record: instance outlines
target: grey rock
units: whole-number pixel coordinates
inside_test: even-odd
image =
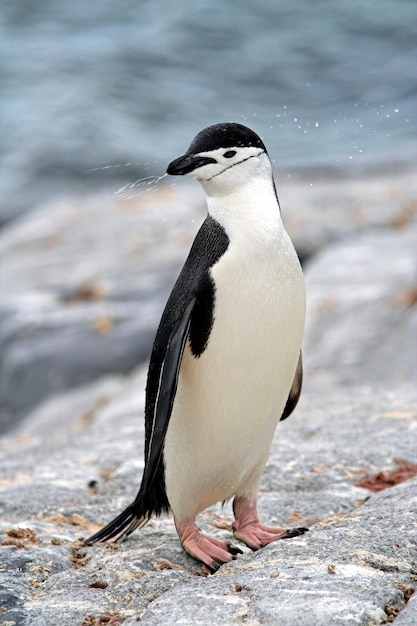
[[[2,232],[0,238],[0,287],[2,295],[0,309],[0,422],[7,428],[16,418],[52,394],[88,382],[106,374],[126,372],[148,358],[153,336],[168,294],[204,213],[184,201],[182,192],[173,192],[168,186],[157,194],[145,193],[134,198],[112,199],[106,196],[61,202],[34,212],[15,222]]]
[[[412,385],[397,385],[395,392],[372,388],[335,388],[323,397],[322,390],[309,387],[296,415],[279,426],[261,485],[260,514],[265,521],[291,526],[309,523],[311,532],[300,538],[279,542],[254,553],[243,547],[245,554],[213,576],[201,578],[202,568],[182,551],[171,518],[156,519],[113,551],[103,545],[88,549],[74,547],[73,541],[94,531],[131,500],[136,491],[142,468],[143,425],[139,417],[143,401],[144,369],[125,379],[109,380],[87,393],[87,389],[68,393],[45,404],[13,434],[2,439],[0,500],[3,512],[0,529],[31,528],[40,544],[23,547],[0,546],[3,590],[18,601],[22,624],[80,624],[87,616],[115,612],[133,624],[138,616],[146,623],[229,624],[242,620],[262,624],[380,624],[386,604],[405,606],[402,589],[413,586],[413,563],[415,546],[416,478],[374,495],[355,484],[363,474],[394,469],[396,457],[416,462],[417,456],[413,438],[416,428],[416,394]],[[231,507],[214,507],[200,516],[201,527],[217,537],[230,538]],[[96,479],[98,493],[87,486]],[[78,410],[71,413],[71,395]],[[57,425],[56,415],[64,416]],[[107,404],[102,400],[107,389]]]
[[[314,527],[309,535],[295,540],[272,545],[247,560],[243,559],[223,568],[208,581],[194,581],[180,589],[176,588],[162,595],[150,605],[141,621],[150,625],[162,620],[167,624],[206,624],[210,613],[215,623],[224,624],[238,623],[245,619],[250,623],[269,625],[290,624],[309,626],[316,624],[371,624],[382,623],[385,605],[404,606],[403,592],[398,588],[400,579],[409,578],[414,556],[413,523],[408,507],[411,498],[416,512],[415,483],[397,488],[406,504],[401,510],[405,517],[402,526],[394,524],[398,510],[382,524],[381,513],[385,506],[390,513],[397,498],[392,493],[380,495],[341,521],[332,523],[332,527],[323,522]],[[402,544],[402,549],[388,548],[388,542]]]
[[[410,223],[416,212],[417,182],[413,169],[404,168],[391,170],[371,172],[367,171],[362,175],[341,177],[339,173],[332,176],[306,173],[302,176],[295,175],[288,178],[281,178],[279,173],[276,177],[279,196],[287,228],[296,244],[302,258],[309,258],[329,244],[369,231],[384,228],[400,228]]]
[[[395,626],[411,626],[416,621],[417,613],[417,594],[414,593],[411,597],[408,603],[404,608],[398,615],[395,620]]]
[[[412,227],[404,230],[381,230],[361,235],[327,247],[314,258],[308,266],[308,320],[304,343],[305,361],[311,376],[323,374],[329,384],[336,382],[347,385],[364,380],[370,384],[386,382],[389,387],[397,381],[415,380],[417,373],[417,357],[413,338],[417,333],[416,229]]]
[[[101,546],[85,549],[76,541],[91,534],[134,499],[143,469],[143,411],[146,368],[142,366],[128,375],[108,375],[82,387],[45,399],[26,419],[0,440],[0,517],[1,623],[28,626],[74,626],[118,616],[129,626],[140,620],[146,624],[229,624],[325,626],[383,624],[391,610],[398,614],[394,621],[402,626],[415,626],[415,596],[405,602],[416,585],[416,549],[417,477],[375,493],[358,485],[361,478],[394,471],[404,462],[416,464],[417,396],[410,347],[416,308],[413,298],[415,251],[412,228],[400,230],[383,228],[331,245],[306,267],[309,309],[304,350],[306,370],[304,393],[294,416],[279,425],[261,483],[259,510],[264,522],[288,526],[308,525],[311,531],[300,538],[274,543],[255,553],[242,546],[243,554],[211,576],[182,550],[171,517],[154,520],[118,547]],[[230,541],[231,505],[212,507],[198,518],[203,531]]]
[[[20,548],[4,544],[0,549],[3,568],[3,591],[10,607],[4,615],[25,624],[81,624],[89,615],[98,617],[108,612],[122,616],[127,624],[134,624],[139,616],[144,624],[184,624],[229,623],[325,625],[342,624],[381,624],[390,610],[399,611],[403,626],[414,625],[413,603],[406,604],[405,596],[415,585],[415,549],[416,477],[375,494],[356,484],[364,476],[395,470],[399,459],[416,464],[417,395],[411,376],[404,381],[400,362],[384,360],[379,383],[370,374],[366,366],[368,343],[358,341],[355,373],[347,382],[333,372],[338,365],[322,358],[326,350],[317,350],[315,368],[311,356],[306,359],[306,386],[296,414],[278,427],[262,481],[259,502],[260,516],[269,523],[289,526],[310,525],[310,532],[299,539],[277,542],[254,554],[244,547],[244,554],[209,578],[202,577],[202,568],[182,551],[171,518],[155,519],[115,550],[103,545],[84,550],[72,542],[88,535],[122,509],[135,495],[143,468],[142,453],[144,436],[142,419],[146,371],[143,367],[128,377],[112,377],[48,400],[1,443],[0,503],[4,512],[0,527],[7,540],[8,529],[30,528],[40,543]],[[395,308],[375,318],[374,311],[398,284],[389,270],[392,264],[391,246],[397,250],[399,281],[408,279],[410,250],[408,232],[369,234],[359,246],[380,256],[381,278],[351,312],[362,320],[362,306],[369,303],[368,327],[377,329],[382,342],[389,332],[391,341],[403,333],[396,322]],[[319,302],[335,266],[345,265],[347,287],[355,275],[351,257],[345,253],[347,242],[331,248],[326,263],[311,264],[306,274],[310,298]],[[315,337],[317,347],[334,328],[343,335],[343,308],[331,307],[324,324],[319,324],[321,306],[315,316],[309,317],[306,338]],[[211,508],[200,516],[200,526],[212,535],[230,539],[231,504]],[[340,347],[352,345],[349,331]]]

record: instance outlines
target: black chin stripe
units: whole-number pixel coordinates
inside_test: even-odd
[[[236,163],[230,165],[224,169],[220,172],[207,179],[205,179],[207,182],[210,181],[217,176],[221,175],[222,174],[229,169],[230,169],[240,164],[245,162],[250,159],[254,157],[260,156],[265,151],[261,150],[257,153],[249,156]]]

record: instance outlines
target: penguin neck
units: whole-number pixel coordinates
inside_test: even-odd
[[[263,178],[253,179],[245,185],[241,185],[227,194],[219,195],[206,193],[208,213],[214,219],[224,228],[229,237],[250,234],[268,238],[284,230],[278,201],[272,178],[268,182]]]

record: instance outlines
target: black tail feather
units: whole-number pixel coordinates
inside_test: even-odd
[[[112,521],[102,529],[84,541],[88,545],[100,542],[111,541],[115,542],[125,538],[137,529],[146,525],[151,518],[169,512],[170,508],[165,488],[164,464],[161,461],[158,466],[150,490],[142,485],[134,501]]]
[[[135,530],[144,526],[152,516],[148,512],[142,513],[138,506],[138,502],[134,500],[126,509],[107,525],[102,529],[84,541],[89,545],[100,542],[104,542],[109,540],[115,542],[127,537],[129,535]]]

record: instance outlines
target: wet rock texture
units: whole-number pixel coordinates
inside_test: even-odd
[[[292,626],[393,624],[411,626],[416,623],[417,465],[417,409],[415,343],[417,320],[414,178],[401,174],[363,179],[286,183],[280,198],[289,229],[305,261],[309,311],[304,346],[306,377],[303,396],[294,415],[278,427],[261,485],[259,508],[263,522],[311,528],[305,536],[272,544],[255,553],[242,546],[244,554],[212,575],[182,551],[171,518],[154,520],[119,546],[84,547],[81,542],[134,498],[143,468],[143,411],[146,365],[144,361],[168,291],[204,214],[203,199],[192,187],[177,191],[169,188],[120,202],[102,198],[70,200],[21,218],[0,234],[2,300],[0,308],[0,384],[5,434],[0,441],[0,625],[94,626],[104,624],[236,624]],[[201,515],[200,524],[207,533],[231,539],[231,506],[212,508]]]

